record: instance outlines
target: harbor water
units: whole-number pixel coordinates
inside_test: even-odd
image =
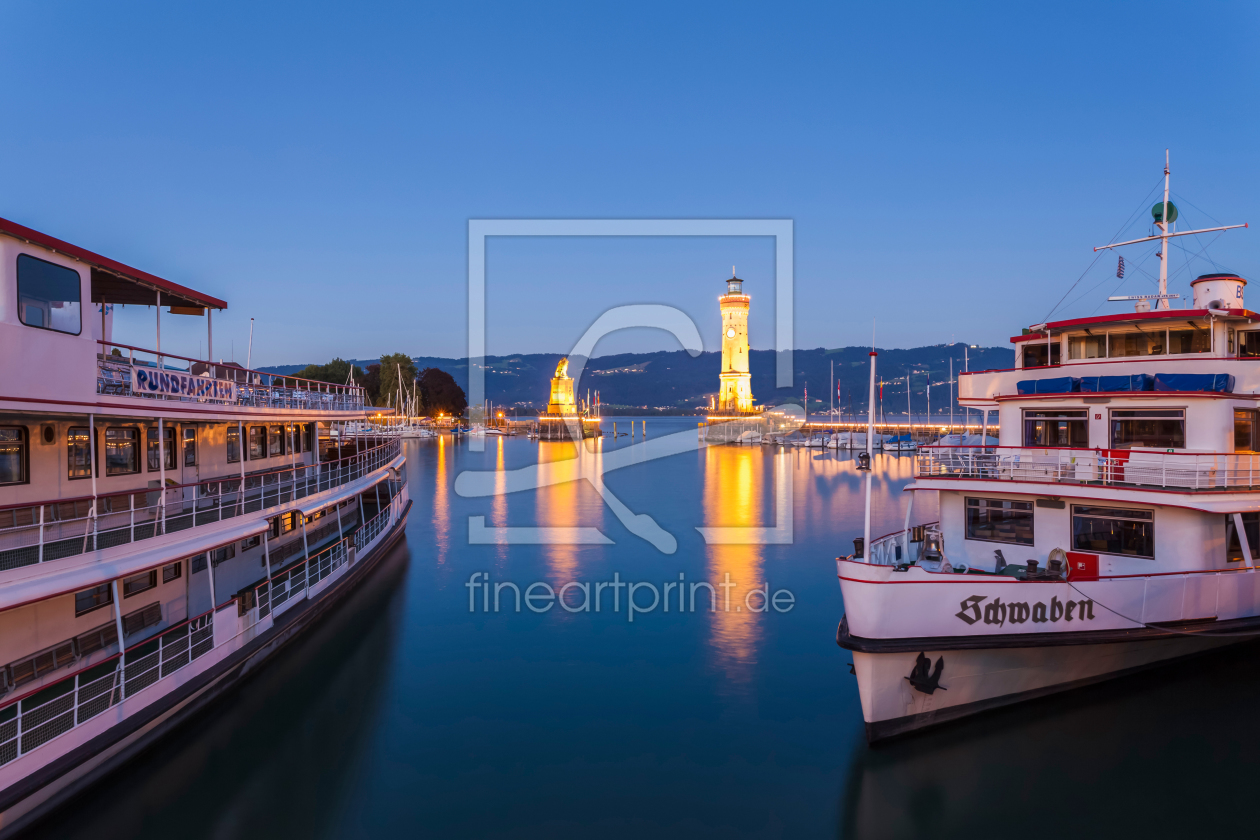
[[[684,837],[688,838],[1216,836],[1254,828],[1249,796],[1226,793],[1254,777],[1258,731],[1249,702],[1260,686],[1260,663],[1254,643],[1107,684],[998,711],[874,748],[867,747],[850,655],[834,641],[843,610],[834,562],[862,533],[863,483],[849,452],[754,446],[709,447],[658,458],[607,458],[604,487],[568,471],[574,444],[489,437],[482,453],[448,437],[407,442],[411,510],[405,541],[336,612],[232,694],[37,828],[40,836],[68,838]],[[913,455],[875,456],[873,536],[902,528]],[[514,490],[514,472],[537,462],[541,487],[485,496],[460,495],[478,479],[455,480],[462,473],[485,473],[499,491]],[[708,542],[698,528],[766,528],[759,542]],[[649,418],[648,439],[695,432],[695,418]],[[668,534],[677,545],[669,554],[622,523],[631,515],[649,515],[660,531],[633,524],[644,534]],[[607,436],[594,444],[608,457],[643,440]],[[513,589],[500,583],[536,593],[517,608]],[[917,501],[915,522],[936,518]],[[569,584],[563,605],[546,598]]]

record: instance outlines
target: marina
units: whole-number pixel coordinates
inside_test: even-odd
[[[717,446],[608,473],[609,484],[632,509],[652,515],[679,537],[677,554],[663,557],[618,525],[592,489],[579,481],[488,499],[463,498],[454,488],[462,470],[514,469],[568,455],[569,444],[498,438],[479,454],[445,436],[405,444],[413,514],[375,583],[368,584],[294,650],[283,667],[264,669],[225,705],[80,801],[79,808],[46,826],[43,836],[58,838],[158,838],[177,825],[193,839],[248,831],[304,837],[366,837],[406,833],[417,823],[442,836],[540,836],[593,826],[614,834],[645,830],[892,838],[929,830],[949,835],[1003,831],[1023,811],[1017,799],[989,795],[1016,780],[1037,789],[1083,773],[1113,782],[1084,785],[1070,809],[1044,809],[1034,837],[1079,831],[1081,825],[1115,826],[1117,796],[1126,803],[1125,828],[1159,839],[1192,833],[1200,818],[1170,806],[1162,787],[1166,764],[1210,764],[1225,773],[1246,772],[1252,724],[1229,724],[1214,709],[1241,702],[1260,685],[1252,644],[1065,695],[997,711],[871,749],[866,745],[857,682],[835,642],[836,618],[843,608],[828,552],[861,532],[864,479],[851,453]],[[615,569],[629,581],[754,579],[795,592],[798,605],[789,613],[651,611],[628,623],[625,608],[588,613],[469,610],[466,585],[473,571],[488,571],[495,581],[608,581]],[[795,504],[792,546],[709,546],[692,526],[772,522],[777,458],[788,461]],[[503,524],[542,521],[599,525],[612,545],[465,545],[469,515]],[[878,535],[901,528],[906,486],[915,478],[911,457],[875,454],[873,528]],[[1224,800],[1211,818],[1213,828],[1243,830],[1252,817],[1243,798]],[[660,437],[696,428],[690,418],[648,418]],[[1152,731],[1201,732],[1202,738],[1153,738]],[[1207,780],[1187,779],[1187,795],[1206,795]],[[537,769],[521,773],[522,755]],[[679,788],[703,794],[679,799]]]

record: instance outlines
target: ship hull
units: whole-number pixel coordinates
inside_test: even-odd
[[[1044,644],[1029,640],[1023,647],[1017,639],[1006,639],[1001,646],[989,647],[955,646],[947,639],[921,641],[921,648],[898,642],[876,642],[850,637],[843,622],[837,639],[841,646],[852,651],[868,742],[872,743],[977,714],[988,710],[1090,685],[1214,650],[1253,637],[1167,634],[1157,637],[1075,644],[1065,643]],[[930,663],[923,691],[910,683],[922,655]],[[933,682],[940,661],[939,679]]]
[[[375,547],[318,597],[286,611],[271,629],[210,668],[51,763],[0,792],[0,840],[24,832],[49,813],[127,763],[169,733],[211,707],[259,667],[287,646],[333,609],[370,574],[403,535],[411,502],[407,503],[391,530],[382,536]]]

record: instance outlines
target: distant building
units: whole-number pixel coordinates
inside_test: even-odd
[[[750,412],[754,410],[750,381],[748,332],[747,328],[750,303],[750,297],[742,292],[742,280],[733,275],[727,282],[727,293],[719,298],[722,321],[722,354],[720,378],[721,386],[716,408],[720,412]]]

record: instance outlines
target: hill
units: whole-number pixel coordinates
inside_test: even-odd
[[[691,413],[706,408],[718,390],[720,353],[708,352],[694,358],[682,351],[618,354],[590,359],[576,390],[583,397],[598,390],[606,414],[625,412]],[[829,387],[833,366],[844,406],[862,412],[867,400],[869,347],[799,350],[793,353],[794,381],[792,389],[775,389],[775,351],[757,349],[750,352],[751,385],[758,404],[801,403],[805,385],[810,387],[810,411],[826,410],[829,404]],[[925,412],[924,385],[930,376],[934,410],[948,410],[950,360],[956,373],[963,369],[965,353],[971,370],[1010,368],[1014,362],[1013,349],[1000,347],[971,347],[958,343],[906,349],[879,349],[877,375],[885,381],[884,398],[887,413],[904,412],[906,401],[904,382],[893,382],[912,372],[914,412]],[[530,414],[546,406],[550,381],[560,354],[523,354],[486,358],[486,393],[494,403]],[[449,372],[467,392],[468,359],[414,357],[417,368],[435,367]],[[304,364],[260,368],[266,372],[289,375],[303,368]],[[378,360],[353,360],[362,368]]]

